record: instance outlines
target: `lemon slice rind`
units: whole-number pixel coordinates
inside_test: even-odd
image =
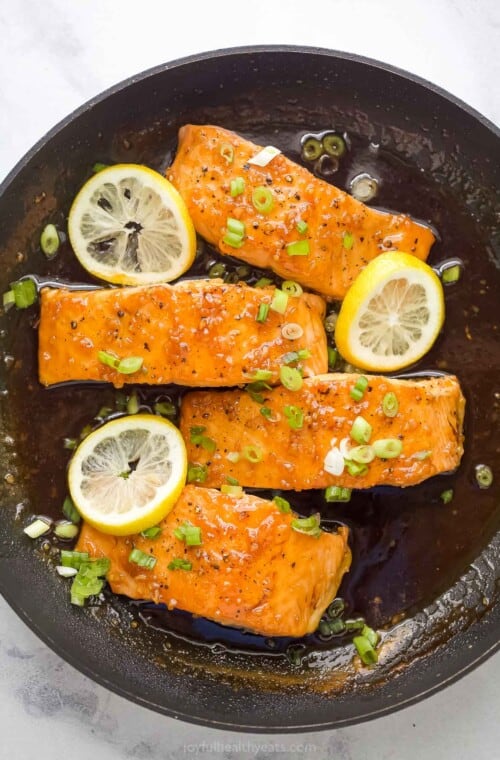
[[[115,535],[127,535],[139,532],[160,522],[176,503],[185,484],[187,468],[187,456],[185,444],[180,431],[170,422],[160,417],[148,414],[138,414],[122,417],[109,421],[88,435],[79,446],[71,459],[68,471],[68,482],[71,498],[83,519],[101,531]]]

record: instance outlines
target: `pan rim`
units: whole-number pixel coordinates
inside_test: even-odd
[[[122,80],[89,99],[58,122],[37,141],[12,168],[0,184],[0,198],[17,176],[34,158],[44,146],[83,114],[110,97],[136,84],[167,71],[202,62],[247,55],[272,54],[301,54],[322,56],[334,60],[349,61],[374,68],[420,86],[459,108],[492,133],[495,138],[500,139],[500,128],[477,110],[443,88],[417,75],[387,63],[364,56],[322,47],[293,45],[250,45],[208,50],[159,64]],[[370,710],[354,718],[336,719],[319,723],[289,726],[238,725],[233,723],[184,713],[152,702],[116,684],[81,661],[79,657],[65,647],[60,647],[32,618],[29,612],[10,595],[0,574],[0,593],[19,618],[56,654],[77,670],[95,682],[116,694],[153,711],[190,723],[213,728],[266,734],[310,732],[354,725],[393,713],[417,703],[457,681],[500,650],[500,641],[489,645],[474,660],[439,682],[418,693],[381,708]]]

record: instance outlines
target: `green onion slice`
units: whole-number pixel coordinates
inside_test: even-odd
[[[447,489],[441,493],[440,497],[444,504],[447,504],[451,502],[453,498],[453,490],[451,489]]]
[[[186,559],[180,558],[174,558],[168,565],[168,570],[179,570],[190,571],[192,568],[192,563]]]
[[[51,528],[51,521],[45,519],[37,518],[31,524],[24,528],[24,533],[33,539],[39,538],[49,532]]]
[[[307,161],[313,161],[320,157],[322,153],[322,145],[319,139],[312,137],[308,137],[302,144],[302,158]]]
[[[243,236],[230,232],[226,232],[223,238],[223,242],[230,247],[235,248],[240,248],[243,244]]]
[[[334,369],[338,360],[338,352],[335,348],[329,347],[327,347],[328,363],[329,370],[330,369]]]
[[[390,418],[394,417],[398,414],[399,404],[396,394],[393,392],[389,392],[384,395],[382,403],[382,407],[384,415]]]
[[[75,524],[79,524],[81,517],[72,500],[68,495],[63,502],[62,511],[65,517],[70,521]]]
[[[226,271],[226,268],[224,264],[220,262],[216,262],[218,263],[213,264],[208,271],[208,278],[213,279],[223,277]]]
[[[352,249],[354,242],[354,237],[352,233],[348,232],[347,232],[343,234],[342,242],[344,250],[348,250]]]
[[[350,395],[355,401],[359,402],[363,397],[368,386],[368,379],[364,376],[360,376],[353,387],[350,391]]]
[[[272,500],[280,512],[286,514],[291,513],[291,506],[289,502],[284,498],[278,495],[275,495]]]
[[[72,522],[66,521],[61,521],[55,524],[54,532],[57,537],[61,539],[71,539],[75,538],[78,533],[79,529],[77,525]]]
[[[126,409],[128,414],[133,415],[139,413],[140,404],[138,396],[136,391],[133,391],[129,397],[127,401],[127,405]]]
[[[238,480],[237,479],[230,476],[226,476],[226,481],[228,485],[238,486],[240,485]]]
[[[44,254],[49,258],[56,254],[60,245],[60,241],[57,229],[54,224],[47,224],[41,233],[40,242],[40,246]]]
[[[193,464],[189,464],[187,474],[187,482],[190,483],[195,482],[202,483],[206,481],[208,474],[208,469],[206,465]]]
[[[264,167],[268,165],[272,159],[281,153],[279,149],[273,146],[267,146],[261,150],[253,157],[248,160],[248,164],[256,165],[260,167]]]
[[[89,554],[86,552],[82,552],[66,550],[61,550],[60,555],[61,565],[65,567],[69,567],[74,568],[78,570],[83,562],[87,562],[89,559]]]
[[[443,270],[441,276],[442,282],[446,284],[456,283],[461,277],[461,267],[458,265],[455,265]]]
[[[232,164],[234,160],[234,150],[233,146],[228,143],[222,143],[220,147],[220,154],[227,164]]]
[[[308,230],[308,223],[302,220],[298,220],[300,221],[296,224],[296,228],[300,235],[301,234],[305,234]]]
[[[319,538],[322,532],[320,526],[320,516],[318,513],[307,518],[297,518],[291,521],[291,528],[297,532],[305,534],[315,538]]]
[[[300,241],[295,241],[286,245],[286,251],[289,256],[307,256],[310,252],[310,246],[308,240],[298,240]]]
[[[264,186],[257,186],[252,193],[252,203],[254,207],[259,213],[266,214],[272,210],[274,203],[273,195],[270,189]]]
[[[324,496],[326,502],[330,503],[335,502],[349,502],[351,498],[352,489],[338,486],[330,486],[326,488]]]
[[[303,384],[303,379],[301,374],[298,369],[284,365],[280,367],[280,381],[284,387],[291,391],[299,391]]]
[[[256,321],[260,323],[264,323],[267,319],[269,313],[270,305],[263,302],[259,304],[258,312],[256,317]]]
[[[7,311],[13,306],[15,306],[15,294],[13,290],[9,290],[3,294],[3,307],[5,311]]]
[[[261,277],[256,282],[254,287],[260,288],[262,287],[266,287],[272,284],[272,280],[266,277]]]
[[[202,535],[201,528],[193,525],[190,522],[186,521],[174,530],[175,537],[184,542],[188,546],[198,546],[202,544]]]
[[[365,444],[354,447],[349,450],[348,459],[360,464],[368,464],[373,461],[375,457],[375,453],[373,447]]]
[[[277,287],[274,292],[272,300],[270,304],[270,309],[279,314],[284,314],[286,310],[288,303],[288,294],[284,292]]]
[[[97,162],[92,166],[92,170],[94,173],[98,173],[103,170],[107,168],[108,168],[109,165],[101,162]]]
[[[162,528],[158,526],[153,526],[142,531],[141,531],[140,535],[145,538],[150,539],[155,539],[159,537],[162,533]]]
[[[353,643],[362,661],[366,665],[370,665],[375,664],[378,660],[378,656],[376,651],[367,637],[361,635],[353,638]]]
[[[376,456],[383,459],[388,459],[397,457],[401,454],[403,447],[402,441],[396,438],[389,438],[385,439],[381,439],[374,441],[372,445]]]
[[[5,306],[8,308],[14,303],[17,308],[27,308],[35,303],[37,299],[37,289],[34,281],[28,278],[10,284],[10,291],[4,294],[3,301]],[[12,297],[14,300],[12,303]]]
[[[493,473],[491,469],[488,465],[480,464],[475,467],[475,475],[476,481],[478,485],[481,489],[487,489],[492,485],[493,481]]]
[[[303,428],[304,417],[304,413],[299,407],[291,405],[286,405],[283,410],[284,414],[288,421],[290,428],[297,430]]]
[[[237,219],[231,217],[227,217],[226,225],[228,232],[232,233],[239,236],[239,237],[243,237],[245,233],[245,227],[244,223]]]
[[[245,182],[242,177],[238,177],[231,180],[230,185],[230,194],[232,197],[236,197],[240,195],[244,192],[245,186]]]
[[[354,421],[354,422],[350,431],[350,436],[359,444],[367,444],[370,440],[372,433],[372,426],[361,416],[357,416]]]
[[[294,297],[300,297],[303,293],[303,288],[297,283],[294,281],[288,280],[283,282],[281,286],[281,290],[289,296]]]
[[[145,552],[137,548],[133,548],[129,555],[128,560],[130,562],[138,565],[139,566],[150,570],[154,568],[157,562],[157,558],[153,555]]]
[[[349,460],[345,460],[345,467],[348,472],[351,476],[357,477],[361,477],[367,474],[368,468],[366,464],[359,463]]]
[[[366,637],[372,646],[374,647],[378,644],[379,638],[379,634],[373,629],[365,624],[361,631],[361,635]]]
[[[154,403],[154,410],[155,414],[170,418],[175,416],[177,412],[176,406],[172,402],[163,401]]]
[[[266,383],[262,381],[259,381],[248,384],[244,389],[255,402],[260,404],[264,404],[265,400],[264,396],[262,394],[262,390],[271,390],[271,387]]]
[[[121,374],[132,374],[138,371],[142,367],[143,363],[142,357],[128,357],[121,359],[108,351],[98,351],[98,358],[100,362],[114,369]]]
[[[272,371],[263,369],[259,369],[255,371],[252,377],[252,382],[257,382],[262,381],[266,382],[272,379],[273,375]]]
[[[235,497],[239,497],[243,495],[243,489],[240,485],[224,484],[220,488],[221,493]]]
[[[323,137],[322,144],[324,149],[328,155],[335,157],[340,158],[345,152],[346,147],[343,138],[338,135],[334,134],[328,134]]]
[[[262,449],[258,446],[254,445],[249,445],[242,448],[242,455],[245,459],[253,464],[260,463],[263,459],[263,453]]]

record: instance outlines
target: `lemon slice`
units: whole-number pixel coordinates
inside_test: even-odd
[[[166,178],[145,166],[133,164],[118,164],[101,170],[85,183],[73,202],[68,219],[68,232],[72,247],[82,266],[94,276],[112,283],[124,285],[142,285],[175,280],[192,265],[196,251],[196,239],[195,230],[182,197]]]
[[[444,300],[441,282],[431,267],[410,254],[399,252],[388,252],[372,260],[358,276],[347,292],[336,323],[335,340],[338,350],[346,361],[362,369],[373,371],[394,371],[414,363],[430,350],[438,335],[444,320]]]
[[[139,532],[160,522],[175,504],[185,484],[187,468],[187,452],[180,431],[170,422],[154,415],[138,414],[117,418],[105,424],[87,436],[76,450],[69,466],[68,481],[70,494],[77,509],[86,521],[103,532],[118,535],[126,535]]]

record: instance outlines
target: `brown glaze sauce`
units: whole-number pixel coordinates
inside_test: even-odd
[[[369,205],[405,212],[432,225],[439,234],[428,263],[437,268],[444,259],[457,258],[465,265],[461,281],[445,287],[446,325],[431,352],[407,372],[445,371],[457,374],[467,399],[465,456],[457,473],[438,476],[418,486],[405,489],[379,488],[354,493],[348,504],[325,504],[322,492],[286,493],[293,507],[304,516],[320,510],[325,529],[334,529],[341,522],[350,527],[353,564],[338,593],[346,600],[348,617],[364,616],[373,627],[387,626],[402,616],[413,614],[449,587],[469,565],[498,527],[500,474],[497,429],[500,417],[500,354],[498,316],[500,273],[487,253],[483,232],[450,190],[435,183],[430,176],[383,149],[373,149],[366,140],[351,135],[349,148],[332,180],[339,187],[348,188],[350,179],[361,171],[369,172],[379,183],[378,195]],[[37,312],[33,309],[9,315],[10,325],[4,340],[8,365],[7,382],[11,434],[18,444],[18,467],[26,485],[29,511],[59,519],[66,490],[66,466],[72,453],[63,446],[64,438],[77,438],[86,424],[99,424],[94,418],[102,407],[115,407],[117,392],[109,386],[76,384],[44,390],[37,381]],[[278,639],[271,641],[179,612],[140,602],[138,614],[148,624],[213,648],[222,646],[254,653],[282,653],[292,640]],[[224,261],[229,278],[254,283],[261,275],[280,282],[272,273],[258,271],[219,255],[199,239],[197,259],[188,276],[205,276],[215,262]],[[39,276],[71,283],[96,284],[79,265],[66,242],[51,262],[40,256]],[[141,403],[150,407],[158,397],[178,401],[184,389],[171,386],[150,388],[136,387]],[[481,462],[491,466],[495,479],[492,488],[480,491],[474,479],[474,467]],[[306,130],[280,139],[291,159],[300,161],[300,139]],[[293,643],[295,653],[303,647],[323,648],[335,646],[336,639],[325,642],[315,635]],[[247,134],[263,144],[273,143],[272,135]],[[444,504],[439,495],[450,487],[455,493],[450,503]],[[163,169],[170,159],[164,154],[149,164]],[[131,150],[127,160],[144,160],[140,150],[136,157]],[[108,604],[113,605],[113,595],[108,593]],[[265,498],[271,492],[259,491]]]

